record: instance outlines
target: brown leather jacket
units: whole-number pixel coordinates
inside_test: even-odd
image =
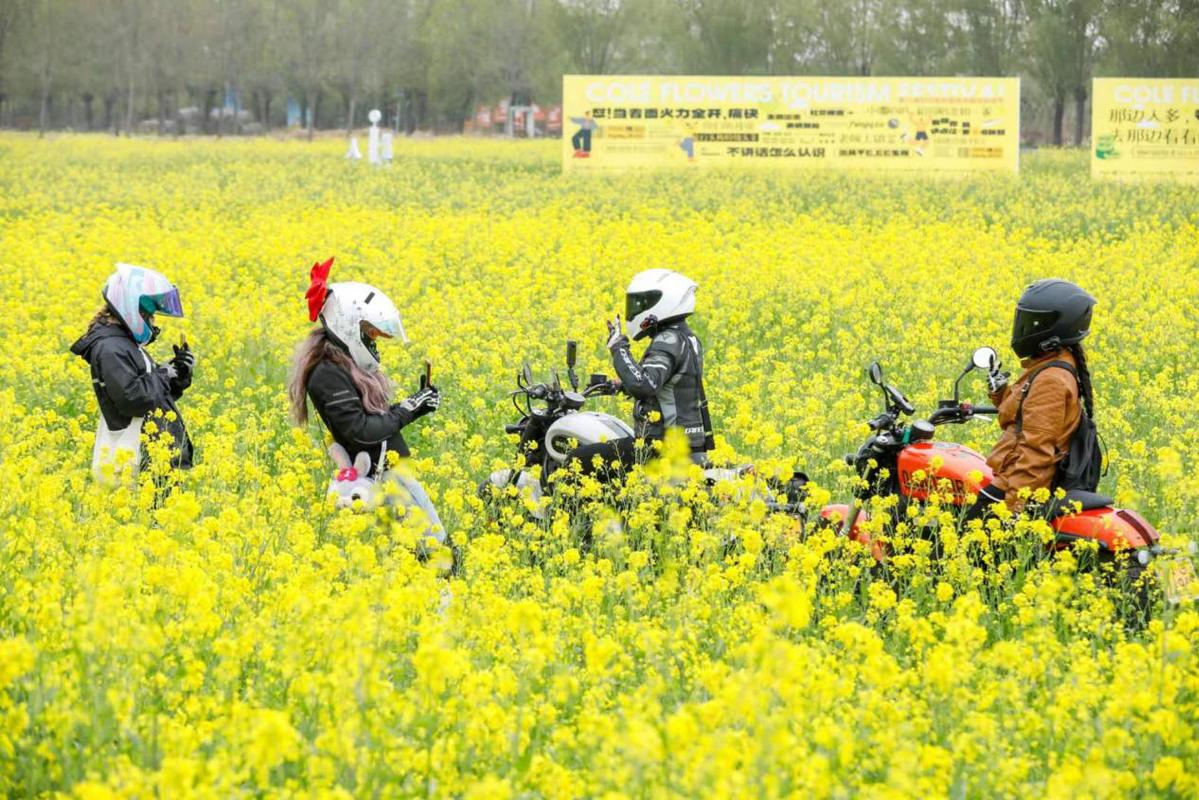
[[[1023,416],[1023,433],[1016,435],[1016,418],[1023,387],[1032,373],[1049,362],[1060,360],[1076,366],[1075,360],[1069,351],[1064,350],[1038,358],[1022,361],[1022,374],[1007,387],[991,395],[992,402],[999,409],[998,420],[1003,432],[987,460],[994,474],[994,485],[1006,492],[1005,503],[1015,511],[1024,504],[1017,496],[1019,489],[1026,487],[1034,491],[1040,487],[1052,488],[1057,466],[1067,453],[1070,438],[1080,421],[1080,407],[1078,386],[1075,378],[1069,371],[1055,367],[1043,370],[1037,377],[1024,401]]]

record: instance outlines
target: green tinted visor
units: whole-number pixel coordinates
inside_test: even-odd
[[[177,289],[173,289],[169,292],[157,295],[143,295],[139,301],[139,308],[145,315],[160,314],[172,317],[184,317],[179,294]]]

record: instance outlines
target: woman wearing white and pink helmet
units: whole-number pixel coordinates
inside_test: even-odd
[[[71,352],[89,362],[92,386],[100,411],[92,462],[93,475],[103,482],[115,482],[122,473],[133,474],[148,465],[149,456],[141,447],[145,420],[151,418],[160,435],[169,437],[172,467],[186,469],[192,466],[193,448],[176,402],[191,385],[196,359],[186,343],[174,346],[174,357],[164,365],[157,364],[144,347],[154,341],[161,330],[154,323],[157,315],[180,317],[184,316],[178,290],[165,276],[151,269],[120,263],[102,288],[103,306],[94,316],[85,334],[72,345]]]

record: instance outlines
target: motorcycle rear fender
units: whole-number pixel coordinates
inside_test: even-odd
[[[1096,541],[1103,549],[1114,551],[1131,548],[1135,549],[1155,545],[1160,537],[1157,531],[1136,512],[1128,509],[1117,509],[1109,507],[1089,510],[1055,519],[1051,524],[1056,532],[1059,544],[1068,544],[1082,540]]]

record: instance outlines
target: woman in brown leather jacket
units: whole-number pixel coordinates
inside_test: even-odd
[[[1094,416],[1091,379],[1081,341],[1088,335],[1095,298],[1075,284],[1059,279],[1046,279],[1028,286],[1017,303],[1011,342],[1012,349],[1020,357],[1022,373],[1011,385],[997,360],[987,375],[992,402],[999,409],[998,420],[1003,433],[987,459],[995,480],[980,492],[977,503],[968,514],[968,519],[980,517],[994,504],[1002,501],[1014,512],[1022,509],[1027,499],[1020,490],[1054,489],[1058,466],[1068,453],[1071,437],[1080,423],[1083,407],[1089,417]]]

